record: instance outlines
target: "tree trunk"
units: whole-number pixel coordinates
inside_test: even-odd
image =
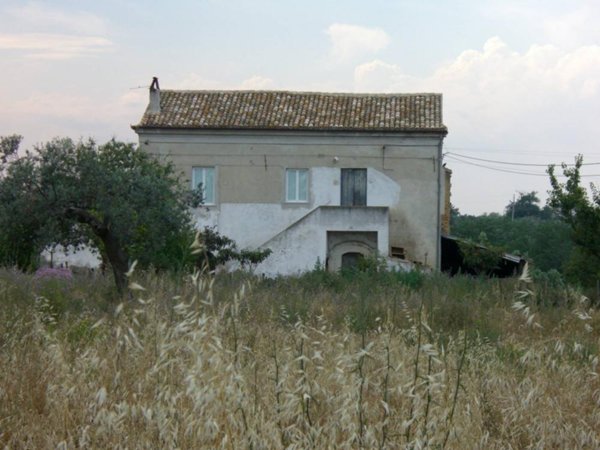
[[[121,246],[118,239],[108,230],[105,235],[101,237],[105,248],[106,254],[112,268],[117,290],[120,295],[124,294],[127,288],[127,279],[126,274],[128,270],[128,258]]]
[[[89,225],[92,229],[94,233],[104,244],[106,255],[112,267],[117,291],[121,296],[125,293],[127,286],[127,279],[126,274],[128,270],[128,257],[126,253],[123,249],[120,241],[116,235],[112,233],[110,226],[102,222],[87,210],[75,207],[68,207],[65,214],[75,218],[80,223]]]

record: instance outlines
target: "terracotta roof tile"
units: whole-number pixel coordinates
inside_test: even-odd
[[[442,120],[442,95],[429,93],[417,94],[385,94],[319,93],[276,91],[185,91],[161,90],[160,113],[145,112],[139,124],[133,128],[220,129],[322,130],[359,131],[420,131],[447,132]]]

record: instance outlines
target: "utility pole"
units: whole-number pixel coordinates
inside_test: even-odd
[[[512,211],[512,217],[511,221],[514,221],[515,213],[515,208],[516,202],[515,197],[515,193],[513,193]]]

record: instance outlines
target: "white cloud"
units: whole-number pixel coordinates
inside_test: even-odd
[[[255,75],[245,80],[240,84],[239,88],[243,90],[259,90],[272,89],[274,85],[273,80],[259,75]]]
[[[529,29],[532,35],[537,36],[541,42],[550,43],[566,49],[573,49],[579,46],[594,44],[600,42],[600,28],[597,24],[600,20],[600,3],[596,0],[577,0],[563,3],[558,8],[546,2],[533,0],[528,2],[524,2],[520,0],[494,0],[481,3],[480,9],[483,15],[489,19],[501,19],[514,24],[519,23]]]
[[[0,16],[3,31],[0,35],[0,50],[11,50],[22,56],[29,58],[55,60],[63,60],[92,55],[108,51],[113,47],[113,43],[107,37],[107,25],[101,17],[85,12],[66,12],[58,9],[52,8],[40,3],[31,2],[21,6],[4,8],[1,12],[5,17]]]
[[[179,81],[175,82],[172,86],[173,89],[194,90],[220,90],[229,88],[226,83],[220,80],[216,80],[207,78],[197,73],[190,73],[186,75]]]
[[[418,83],[418,80],[404,73],[400,66],[384,62],[380,60],[375,60],[362,64],[356,67],[354,71],[354,79],[356,90],[363,92],[383,92],[398,91],[405,92]]]
[[[181,80],[175,83],[173,88],[178,89],[203,90],[226,90],[230,89],[237,90],[259,90],[270,89],[274,87],[274,81],[270,78],[259,75],[255,75],[238,83],[234,82],[229,82],[207,78],[197,73],[189,73]]]
[[[335,23],[328,27],[327,32],[331,41],[331,55],[335,61],[340,62],[348,61],[366,54],[374,53],[383,49],[387,46],[390,40],[385,31],[379,28],[370,28],[354,25]]]
[[[354,87],[356,91],[411,92],[442,92],[444,97],[444,121],[450,131],[445,145],[477,148],[488,154],[474,155],[486,158],[507,161],[547,163],[551,162],[572,161],[573,154],[594,152],[598,154],[597,143],[600,139],[600,128],[596,125],[600,112],[600,45],[588,45],[569,50],[552,45],[533,45],[523,52],[515,52],[496,36],[488,40],[481,49],[464,51],[453,60],[437,68],[431,75],[424,77],[411,76],[397,64],[376,60],[357,66],[354,72]],[[456,203],[461,206],[467,203],[473,212],[501,210],[512,196],[514,190],[536,190],[542,194],[549,189],[547,177],[521,176],[495,172],[450,162],[450,167],[454,170],[453,193]],[[475,187],[473,181],[482,177],[486,180]],[[537,168],[538,173],[543,174],[543,168]],[[598,157],[589,156],[590,160],[598,160]]]
[[[103,96],[103,93],[94,91],[87,94],[71,94],[59,91],[35,92],[16,100],[6,102],[0,110],[0,134],[7,134],[17,132],[26,136],[22,148],[29,148],[37,142],[46,141],[56,136],[69,136],[73,138],[92,136],[100,142],[106,141],[112,137],[134,142],[137,138],[129,126],[138,122],[148,102],[148,91],[139,89],[128,91],[119,96]]]
[[[577,100],[587,104],[600,97],[600,45],[584,46],[572,51],[566,51],[551,45],[533,45],[524,53],[512,51],[501,39],[494,37],[485,42],[482,50],[466,50],[449,63],[438,68],[431,76],[420,78],[409,76],[397,65],[376,60],[357,66],[354,73],[355,89],[359,91],[442,91],[446,99],[446,111],[460,110],[464,113],[468,111],[477,111],[478,123],[487,117],[490,121],[489,126],[509,128],[515,125],[515,120],[534,113],[536,121],[553,113],[546,110],[548,104],[561,105]]]
[[[149,95],[147,89],[135,88],[120,96],[117,103],[120,106],[124,108],[133,108],[139,111],[143,111],[149,100]]]
[[[105,21],[100,17],[90,13],[84,12],[66,12],[56,9],[49,8],[45,5],[40,3],[32,2],[22,6],[9,8],[5,10],[12,20],[19,23],[20,27],[33,30],[40,32],[69,32],[77,34],[92,35],[102,35],[107,33],[107,27]]]
[[[23,51],[26,57],[40,59],[69,59],[77,57],[93,55],[110,50],[113,44],[108,39],[101,37],[43,33],[22,33],[18,34],[0,34],[0,49],[5,50],[10,50]]]
[[[109,107],[104,103],[96,103],[91,97],[71,95],[58,92],[49,92],[42,94],[36,93],[13,103],[10,108],[14,113],[24,116],[50,117],[59,118],[94,120],[103,119],[104,111]]]

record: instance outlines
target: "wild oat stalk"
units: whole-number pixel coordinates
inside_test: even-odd
[[[389,397],[389,384],[392,367],[391,362],[390,350],[391,338],[391,331],[388,331],[388,338],[384,346],[386,366],[385,367],[385,373],[382,386],[382,416],[381,420],[382,426],[381,437],[379,445],[379,449],[381,450],[385,447],[388,436],[388,422],[390,414]]]
[[[461,377],[465,360],[466,359],[467,347],[468,340],[466,330],[463,333],[463,347],[462,352],[460,357],[460,361],[458,365],[457,370],[456,380],[450,413],[447,420],[446,426],[446,430],[442,446],[442,450],[446,447],[452,428],[453,421],[458,399],[459,391],[461,387]]]
[[[407,426],[405,434],[406,442],[409,443],[410,439],[412,424],[415,418],[414,417],[415,402],[417,386],[417,382],[420,376],[419,371],[420,354],[421,350],[422,332],[423,327],[422,318],[424,302],[422,296],[420,304],[417,314],[417,332],[416,353],[414,361],[414,371],[411,392],[411,405],[406,422]]]
[[[16,281],[0,283],[11,307],[0,309],[0,448],[169,448],[192,449],[235,448],[454,448],[600,448],[599,361],[600,314],[573,289],[565,293],[575,305],[536,308],[536,319],[549,325],[533,334],[527,326],[514,327],[514,284],[506,282],[504,292],[482,281],[456,280],[444,294],[445,303],[437,296],[425,306],[436,308],[435,315],[425,314],[418,290],[398,297],[403,309],[364,333],[353,331],[350,322],[342,323],[337,309],[345,307],[337,293],[320,288],[312,295],[292,292],[290,281],[268,281],[242,296],[239,283],[226,278],[213,282],[203,275],[181,286],[135,271],[136,281],[146,289],[134,291],[137,299],[111,311],[63,312],[51,291],[34,303],[34,294],[25,290],[28,276],[9,274]],[[476,323],[485,316],[484,303],[493,304],[494,337],[474,338],[475,333],[446,331],[445,315],[460,313],[461,322]],[[303,323],[290,324],[297,311],[273,288],[283,282],[288,295],[316,302],[303,313]],[[474,296],[459,298],[469,308],[452,310],[452,289],[468,283],[479,290]],[[27,308],[20,308],[13,296],[29,294]],[[89,289],[76,288],[77,292],[92,296],[96,290],[89,280]],[[377,296],[369,307],[376,309],[388,299]]]

